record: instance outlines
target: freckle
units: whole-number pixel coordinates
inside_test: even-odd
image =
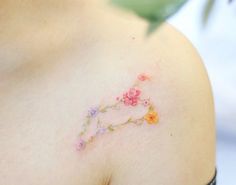
[[[173,136],[172,132],[171,134],[170,132],[170,136]]]

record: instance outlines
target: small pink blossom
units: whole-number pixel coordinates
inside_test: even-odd
[[[82,139],[80,138],[77,142],[75,146],[77,151],[81,151],[85,149],[86,145],[86,142]]]
[[[123,101],[126,106],[132,105],[130,106],[135,106],[139,103],[138,102],[141,92],[139,89],[134,88],[130,88],[129,91],[123,94]]]
[[[142,105],[145,106],[145,107],[150,105],[150,99],[145,99],[143,100],[142,101]]]
[[[138,79],[141,81],[151,80],[149,79],[151,78],[147,75],[143,73],[143,74],[138,75]]]

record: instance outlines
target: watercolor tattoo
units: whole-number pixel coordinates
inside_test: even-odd
[[[157,111],[150,98],[143,98],[142,95],[143,95],[142,88],[143,83],[146,83],[151,80],[151,76],[145,74],[138,75],[134,85],[125,92],[120,96],[116,97],[113,104],[105,106],[102,105],[95,107],[90,108],[88,111],[85,122],[82,126],[82,130],[79,134],[78,139],[75,145],[77,151],[81,151],[85,149],[87,145],[93,142],[96,138],[101,136],[105,134],[114,132],[119,129],[124,127],[129,124],[137,125],[138,126],[142,125],[146,123],[151,125],[159,123],[159,116]],[[125,121],[117,123],[109,123],[102,120],[102,117],[111,112],[109,111],[117,111],[122,109],[122,107],[126,107],[133,108],[138,106],[142,106],[141,107],[145,108],[145,113],[141,117],[135,118],[129,116]],[[91,132],[92,129],[92,134]]]

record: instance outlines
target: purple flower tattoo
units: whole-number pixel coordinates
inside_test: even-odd
[[[107,129],[106,128],[102,128],[102,127],[98,129],[96,133],[96,135],[102,135],[106,133]]]
[[[88,112],[88,116],[93,118],[97,116],[99,112],[99,111],[98,107],[92,107],[94,108],[90,108]]]

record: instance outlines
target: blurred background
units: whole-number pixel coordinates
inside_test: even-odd
[[[215,100],[217,124],[217,153],[218,185],[236,185],[235,175],[236,177],[236,20],[236,0],[229,4],[227,0],[218,0],[215,5],[209,18],[208,24],[204,27],[202,23],[202,19],[203,11],[206,0],[191,0],[176,14],[167,21],[176,27],[190,39],[199,52],[202,57],[208,72],[212,84]]]

